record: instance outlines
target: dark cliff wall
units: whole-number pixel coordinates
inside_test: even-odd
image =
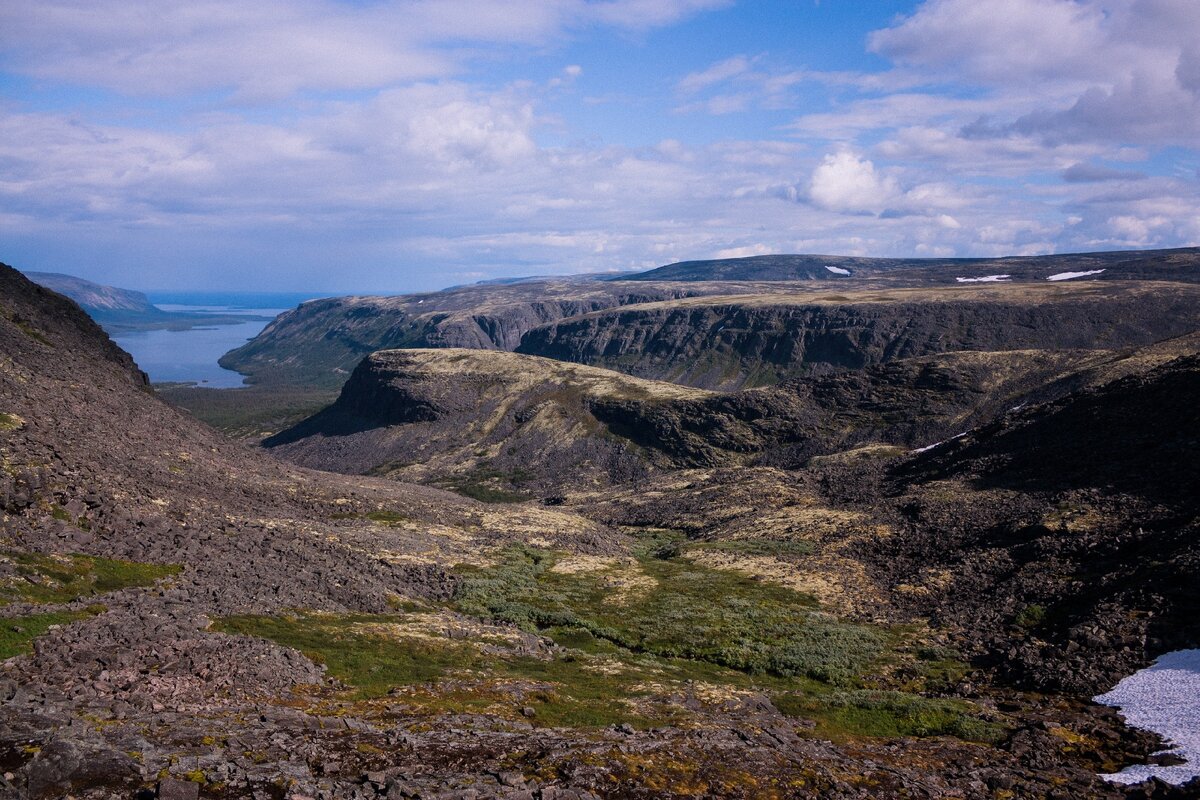
[[[622,308],[550,324],[527,332],[516,352],[610,368],[638,376],[718,389],[772,384],[790,377],[864,367],[893,360],[959,350],[996,351],[1027,349],[1110,349],[1140,346],[1200,328],[1200,288],[1181,285],[1171,291],[1108,290],[1089,294],[1073,294],[1038,302],[1002,298],[871,303],[778,305],[761,302]]]
[[[378,350],[415,347],[515,350],[525,332],[547,323],[621,305],[652,302],[696,294],[685,287],[662,289],[646,286],[627,289],[607,284],[587,284],[588,290],[577,290],[583,297],[561,296],[572,292],[572,286],[527,284],[513,287],[477,287],[431,294],[394,297],[351,297],[312,301],[280,316],[251,341],[220,358],[221,365],[250,375],[252,382],[302,383],[330,387],[340,386],[363,357]]]

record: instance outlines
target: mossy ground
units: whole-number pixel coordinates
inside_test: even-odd
[[[336,390],[270,384],[246,387],[233,391],[192,386],[175,386],[159,387],[158,394],[167,402],[185,410],[206,423],[232,438],[256,440],[285,429],[318,412],[334,401],[338,395]]]
[[[105,608],[99,606],[80,611],[65,611],[28,615],[11,618],[0,618],[0,661],[31,651],[33,640],[47,632],[52,626],[65,625],[88,616],[103,612]]]
[[[286,617],[240,616],[217,621],[220,631],[261,636],[298,649],[328,667],[330,675],[349,687],[349,698],[361,702],[383,697],[423,713],[468,712],[513,717],[524,708],[535,725],[589,727],[626,723],[639,727],[686,723],[693,715],[679,699],[706,686],[726,698],[747,691],[767,693],[784,713],[816,720],[819,734],[832,737],[948,735],[991,742],[1003,728],[969,703],[919,695],[956,667],[942,652],[917,651],[911,631],[840,621],[822,612],[812,598],[732,572],[701,567],[672,554],[670,537],[648,540],[638,556],[608,570],[554,570],[559,554],[522,546],[510,548],[498,564],[488,568],[459,568],[465,579],[451,606],[460,613],[494,623],[510,623],[549,638],[558,646],[547,659],[482,647],[480,641],[410,635],[414,614],[372,615],[298,614]],[[647,579],[633,592],[614,599],[619,570],[635,569]],[[399,634],[384,633],[391,624]]]
[[[8,578],[0,578],[0,606],[15,602],[50,603],[63,603],[129,587],[150,585],[162,578],[178,573],[182,568],[177,565],[159,565],[78,555],[59,556],[24,552],[0,551],[0,560],[12,563],[15,574]]]

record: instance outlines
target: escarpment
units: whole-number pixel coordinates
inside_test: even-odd
[[[790,377],[821,374],[950,351],[995,351],[1033,349],[1115,349],[1141,346],[1195,329],[1200,322],[1200,286],[1176,284],[1166,291],[1149,291],[1143,285],[1111,283],[1019,287],[1004,292],[967,289],[873,291],[847,294],[810,293],[696,299],[610,309],[546,325],[526,334],[516,352],[599,366],[643,377],[721,390],[772,384]]]
[[[504,286],[469,286],[429,294],[388,297],[346,297],[310,301],[280,316],[251,341],[220,358],[221,365],[250,375],[252,382],[298,383],[326,387],[339,387],[362,358],[375,350],[430,347],[515,350],[525,332],[551,322],[615,306],[680,298],[719,290],[715,288],[674,286],[638,283],[629,285],[559,280]]]
[[[705,397],[708,392],[625,376],[616,372],[499,351],[448,349],[381,350],[362,361],[332,406],[296,426],[263,442],[274,454],[303,465],[343,472],[381,474],[396,478],[432,482],[473,493],[554,493],[574,487],[625,482],[669,461],[641,451],[628,440],[614,434],[597,417],[592,406],[607,399],[656,404]]]

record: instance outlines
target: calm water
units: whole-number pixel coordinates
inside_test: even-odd
[[[148,373],[151,382],[195,382],[202,386],[217,388],[235,388],[243,385],[243,375],[221,368],[217,363],[218,358],[257,335],[272,318],[311,296],[214,295],[199,296],[173,295],[150,297],[164,311],[198,312],[266,317],[266,320],[249,320],[243,323],[197,327],[182,331],[158,330],[117,334],[112,337],[117,344],[131,354],[141,369]]]

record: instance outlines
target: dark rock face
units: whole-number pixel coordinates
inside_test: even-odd
[[[615,369],[632,375],[718,389],[770,384],[788,377],[864,367],[889,361],[960,350],[985,351],[1029,349],[1118,348],[1139,346],[1194,330],[1200,322],[1200,291],[1191,286],[1180,286],[1178,291],[1148,291],[1141,287],[1112,285],[1087,291],[1038,290],[1036,296],[943,297],[921,302],[794,301],[768,298],[720,303],[709,301],[615,309],[544,326],[526,333],[517,352]]]
[[[255,339],[223,356],[220,365],[252,375],[253,382],[303,383],[339,387],[362,358],[375,350],[437,347],[514,350],[527,330],[564,318],[616,306],[683,297],[715,291],[692,287],[664,287],[641,283],[626,286],[591,282],[548,281],[506,286],[471,286],[422,295],[335,298],[308,302],[272,322]]]
[[[706,393],[629,378],[618,373],[497,351],[408,349],[376,352],[362,361],[345,385],[336,403],[309,419],[263,442],[275,455],[305,466],[351,473],[387,474],[400,479],[443,480],[468,472],[508,489],[544,494],[574,486],[623,482],[644,473],[651,464],[646,456],[604,427],[593,408],[606,397],[636,397],[653,402],[657,390],[672,398]]]
[[[943,624],[971,629],[982,659],[1019,684],[1045,690],[1092,694],[1106,689],[1158,653],[1200,645],[1200,602],[1192,588],[1200,583],[1200,459],[1200,356],[1192,356],[1098,387],[1080,391],[1048,405],[1019,411],[898,465],[889,479],[906,534],[880,546],[881,563],[899,584],[932,570],[945,569],[956,576],[949,588],[917,602]]]

